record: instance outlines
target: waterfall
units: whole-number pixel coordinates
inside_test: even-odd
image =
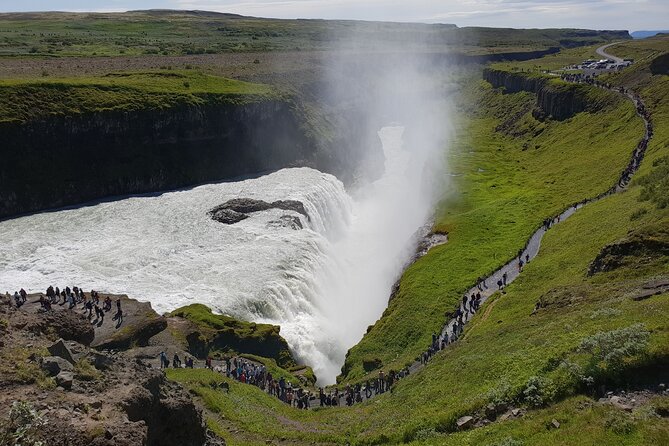
[[[360,339],[368,325],[382,315],[391,287],[411,253],[411,236],[426,220],[429,207],[418,200],[421,161],[401,148],[402,128],[387,128],[381,132],[386,158],[386,172],[382,178],[356,190],[353,198],[336,177],[308,168],[286,169],[248,180],[207,185],[154,195],[134,196],[88,206],[22,217],[0,223],[0,287],[11,292],[21,287],[35,293],[50,286],[75,286],[113,293],[124,293],[136,299],[149,301],[161,313],[195,302],[206,304],[215,311],[246,320],[278,324],[297,359],[312,366],[323,383],[334,382],[348,349]],[[211,220],[206,211],[230,199],[242,197],[271,201],[296,200],[302,202],[309,216],[277,209],[253,213],[247,219],[230,226]],[[296,230],[273,223],[286,213],[301,219],[304,229]]]

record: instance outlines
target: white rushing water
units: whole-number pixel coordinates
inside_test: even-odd
[[[195,302],[206,304],[216,311],[247,320],[278,324],[296,357],[312,366],[323,383],[332,383],[339,372],[347,350],[361,338],[367,326],[375,321],[386,307],[390,289],[412,251],[411,237],[428,217],[431,206],[420,199],[420,181],[406,181],[419,176],[423,165],[401,147],[402,128],[392,127],[380,131],[386,157],[386,172],[381,179],[360,189],[352,199],[336,177],[308,168],[286,169],[254,179],[203,186],[151,196],[130,197],[83,207],[33,215],[0,223],[0,291],[11,291],[21,287],[33,292],[45,290],[48,285],[72,285],[114,293],[123,293],[150,302],[160,313]],[[277,210],[259,212],[232,226],[211,220],[206,211],[237,196],[271,201],[291,199],[303,202],[311,218],[309,222],[300,214]],[[286,213],[300,217],[306,228],[299,231],[271,223]]]

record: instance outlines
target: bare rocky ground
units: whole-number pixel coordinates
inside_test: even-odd
[[[32,294],[22,308],[16,308],[7,296],[0,296],[0,419],[6,419],[13,401],[28,401],[47,422],[35,434],[51,445],[218,445],[224,442],[207,434],[200,410],[193,401],[189,393],[178,384],[168,381],[163,373],[141,359],[168,348],[174,351],[182,346],[168,333],[166,320],[151,310],[150,305],[121,297],[125,318],[119,326],[111,318],[115,305],[99,327],[82,314],[81,305],[71,311],[56,304],[51,312],[41,312],[38,298]],[[99,350],[91,346],[110,346],[115,350]],[[156,329],[162,336],[154,337]]]

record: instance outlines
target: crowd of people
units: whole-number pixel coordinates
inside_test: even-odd
[[[239,382],[256,386],[267,393],[290,405],[299,409],[308,409],[313,395],[308,391],[300,387],[294,387],[291,382],[287,380],[282,376],[278,377],[273,375],[263,364],[258,364],[242,358],[236,357],[226,358],[221,366],[213,367],[214,370],[224,374],[229,378],[234,379]],[[210,357],[206,363],[210,368],[212,363]]]
[[[59,287],[49,286],[44,294],[39,295],[40,311],[46,312],[52,311],[54,305],[67,306],[67,310],[76,310],[80,305],[83,313],[93,325],[101,326],[105,318],[105,314],[112,310],[112,301],[110,296],[106,296],[102,302],[98,291],[92,290],[87,294],[80,287],[74,286],[71,288],[67,286],[61,290]],[[14,301],[17,308],[25,304],[28,296],[25,290],[22,287],[19,291],[15,291],[14,296]],[[123,320],[123,314],[120,297],[116,299],[116,312],[112,318],[120,326]],[[92,318],[94,313],[95,319]]]

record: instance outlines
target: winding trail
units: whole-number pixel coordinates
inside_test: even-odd
[[[533,233],[517,257],[512,259],[488,276],[484,278],[481,283],[486,285],[479,288],[476,284],[467,291],[466,296],[481,293],[480,306],[484,303],[499,290],[496,283],[506,275],[506,285],[511,283],[523,272],[519,267],[519,257],[525,262],[526,256],[532,261],[539,253],[542,239],[546,232],[555,225],[567,219],[584,206],[597,201],[626,189],[633,175],[638,169],[644,157],[646,149],[653,135],[653,128],[650,115],[640,97],[631,91],[623,88],[617,88],[603,84],[596,82],[588,82],[592,86],[609,90],[625,97],[635,105],[637,115],[645,122],[645,134],[633,151],[631,158],[627,166],[621,173],[616,183],[605,192],[595,197],[573,204],[554,217],[546,220],[544,224]],[[456,318],[451,318],[446,321],[440,333],[439,340],[444,339],[449,344],[457,341],[462,331],[462,327],[474,317],[475,312],[468,311],[462,303],[458,307],[462,313],[462,325],[456,331],[458,335],[453,336]],[[410,375],[420,371],[427,363],[422,363],[419,358],[408,367]],[[605,57],[623,61],[602,51],[614,44],[610,44],[599,48],[597,52]],[[318,400],[310,400],[310,407],[318,406]],[[490,311],[490,307],[486,307],[485,313],[486,317]],[[362,391],[363,402],[367,399]],[[580,82],[583,80],[579,79],[574,82]],[[373,394],[371,398],[377,396]]]
[[[518,266],[519,257],[525,261],[525,255],[531,260],[535,258],[539,252],[542,238],[546,232],[556,224],[567,219],[577,211],[588,204],[624,190],[630,182],[632,176],[638,169],[645,154],[646,149],[653,135],[653,128],[649,114],[641,98],[629,90],[615,88],[601,84],[595,84],[596,87],[607,89],[622,95],[626,97],[634,103],[638,117],[642,118],[645,124],[645,134],[632,153],[628,166],[624,169],[615,185],[605,192],[593,198],[574,204],[549,220],[548,222],[533,233],[520,253],[520,256],[513,259],[484,279],[482,283],[488,285],[481,288],[474,286],[467,291],[467,297],[480,292],[481,297],[480,304],[482,304],[498,291],[497,283],[506,273],[506,285],[511,283],[523,272]],[[452,334],[456,319],[452,318],[446,322],[441,331],[441,335],[444,339],[447,334]],[[462,320],[465,324],[473,318],[474,312],[467,311],[461,303],[459,307],[463,314]],[[412,371],[417,371],[421,365],[418,361],[411,366]],[[598,50],[607,48],[610,44],[600,48]]]
[[[596,53],[601,56],[608,59],[612,60],[617,63],[619,64],[624,62],[625,61],[621,58],[617,57],[606,52],[605,50],[612,46],[616,45],[617,44],[621,42],[613,42],[615,43],[610,43],[606,45],[604,45],[596,49]]]

